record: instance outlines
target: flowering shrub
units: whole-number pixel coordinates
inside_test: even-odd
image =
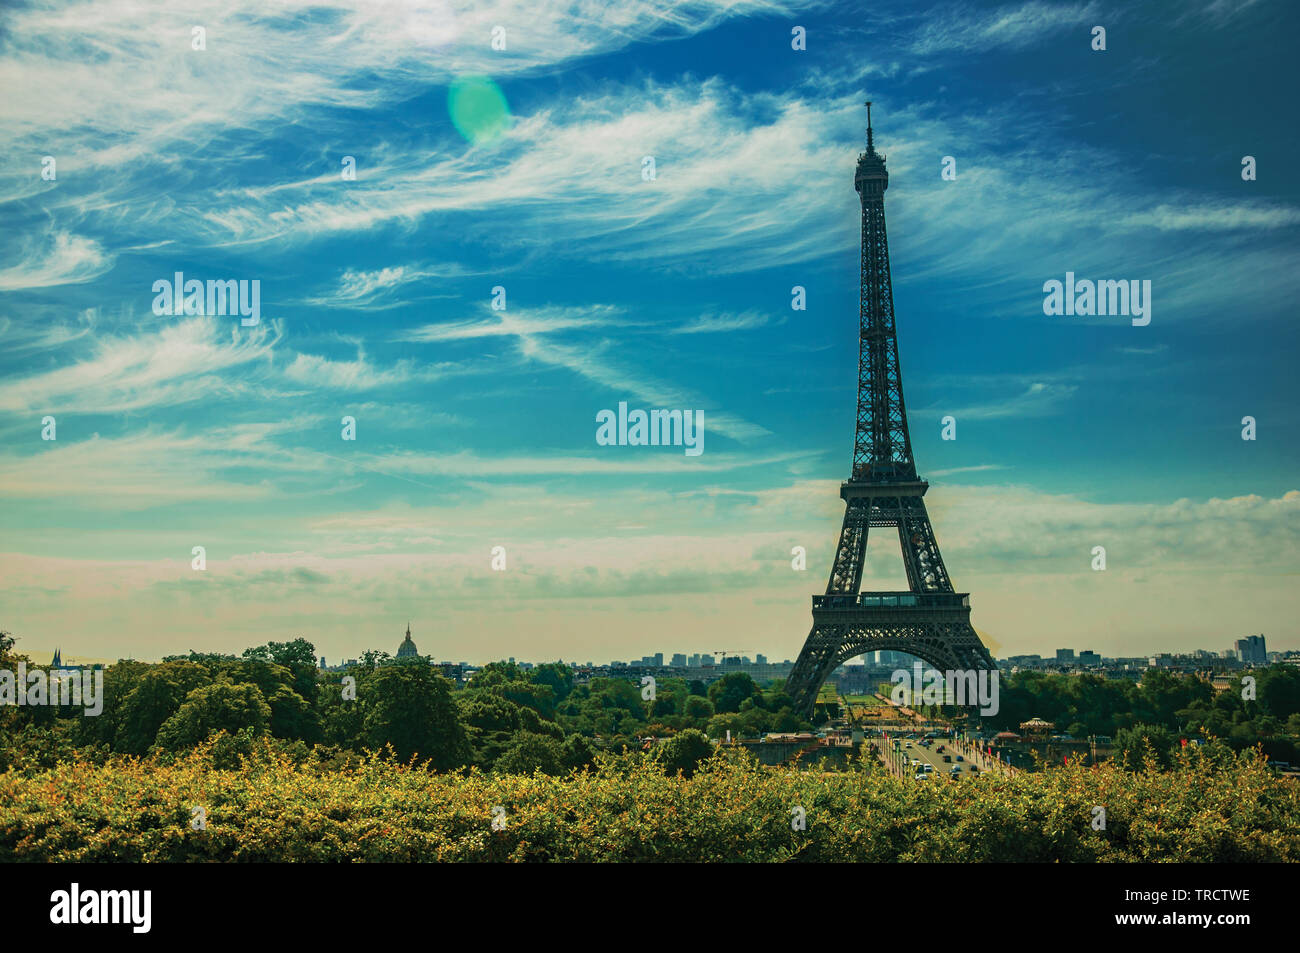
[[[1221,747],[1183,751],[1170,771],[1076,766],[1006,779],[990,777],[922,785],[877,772],[830,773],[766,768],[744,758],[711,757],[690,777],[666,776],[661,762],[638,755],[599,756],[593,768],[560,776],[433,772],[372,755],[349,759],[307,757],[258,738],[235,770],[228,766],[233,751],[218,738],[187,754],[140,760],[118,756],[105,764],[67,759],[44,771],[0,773],[0,861],[949,861],[1300,861],[1300,785],[1273,776],[1255,752],[1235,754]],[[793,807],[806,810],[807,830],[791,829]],[[205,808],[206,830],[191,829],[193,810]],[[1095,806],[1105,807],[1106,829],[1092,829]],[[495,806],[504,807],[502,830],[492,829]]]

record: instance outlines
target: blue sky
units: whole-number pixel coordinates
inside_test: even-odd
[[[1285,3],[1098,3],[828,4],[699,0],[691,3],[234,3],[29,3],[3,13],[0,43],[4,161],[0,189],[0,551],[5,627],[31,648],[99,657],[229,649],[303,634],[331,659],[398,643],[409,617],[420,649],[441,658],[603,659],[728,647],[793,659],[809,627],[809,595],[824,588],[852,446],[859,210],[851,181],[869,96],[892,179],[886,201],[903,376],[914,447],[948,568],[998,655],[1071,646],[1120,655],[1227,645],[1261,630],[1272,648],[1296,646],[1294,579],[1300,564],[1294,311],[1300,196],[1293,176],[1296,9]],[[618,405],[705,411],[705,452],[595,445],[595,414]],[[1042,284],[1065,273],[1152,281],[1152,319],[1044,316]],[[174,274],[261,281],[261,324],[242,328],[237,317],[154,315],[152,284]],[[488,76],[509,103],[510,124],[489,141],[467,142],[449,116],[449,88]],[[868,586],[903,585],[896,540],[872,535]],[[340,440],[341,416],[356,416],[358,440]],[[791,286],[807,288],[808,310],[791,311]],[[1089,569],[1094,545],[1107,547],[1107,572]],[[942,416],[957,417],[957,441],[940,440]],[[790,569],[794,545],[807,547],[808,571]],[[1257,418],[1258,440],[1241,440],[1242,416]],[[506,547],[507,571],[492,572],[489,552]],[[208,569],[191,570],[192,546],[206,547]],[[40,439],[44,415],[57,417],[57,440]],[[792,27],[807,29],[807,50],[791,50]],[[1106,27],[1106,51],[1091,50],[1093,26]],[[356,157],[356,181],[341,178],[342,156]],[[1245,155],[1258,161],[1257,181],[1240,177]],[[956,180],[940,179],[943,156],[956,158]],[[507,289],[504,313],[488,305],[495,286]],[[44,155],[56,157],[57,179],[41,179]],[[206,29],[206,50],[191,49],[192,26]],[[642,157],[655,156],[656,179],[642,180]]]

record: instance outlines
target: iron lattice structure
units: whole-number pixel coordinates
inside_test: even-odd
[[[840,488],[847,508],[825,596],[813,596],[813,626],[786,685],[797,711],[811,716],[820,685],[842,661],[871,651],[892,650],[910,653],[942,670],[993,669],[995,664],[970,623],[969,595],[955,592],[943,562],[923,498],[929,485],[918,477],[911,446],[899,364],[884,208],[888,177],[884,155],[875,151],[868,102],[867,151],[859,156],[855,178],[862,210],[859,371],[855,437],[851,476]],[[897,527],[909,588],[898,592],[860,592],[869,531],[873,527]]]

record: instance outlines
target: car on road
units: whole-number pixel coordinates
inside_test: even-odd
[[[941,744],[936,747],[936,753],[942,754],[945,750],[945,746]]]
[[[928,774],[933,772],[935,770],[933,765],[928,763],[922,765],[921,769],[923,772]]]
[[[917,767],[922,763],[917,759],[911,759],[909,764],[913,767]]]
[[[969,764],[968,767],[969,771],[973,774],[979,774],[979,768],[974,764]]]
[[[954,764],[950,770],[950,775],[954,777],[960,776],[962,772],[961,766]]]
[[[956,755],[955,758],[956,762],[960,762],[959,763],[964,761],[964,759],[962,755]]]
[[[919,781],[923,781],[928,780],[929,776],[927,773],[922,772],[918,772],[915,776],[915,780]]]
[[[950,755],[944,754],[942,757],[943,762],[947,763],[951,763],[952,759]]]
[[[908,749],[913,749],[913,745],[910,741],[905,744],[905,748]]]

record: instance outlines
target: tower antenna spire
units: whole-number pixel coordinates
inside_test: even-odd
[[[866,101],[868,123],[867,128],[867,148],[869,152],[874,152],[871,118],[871,111],[872,101]]]

